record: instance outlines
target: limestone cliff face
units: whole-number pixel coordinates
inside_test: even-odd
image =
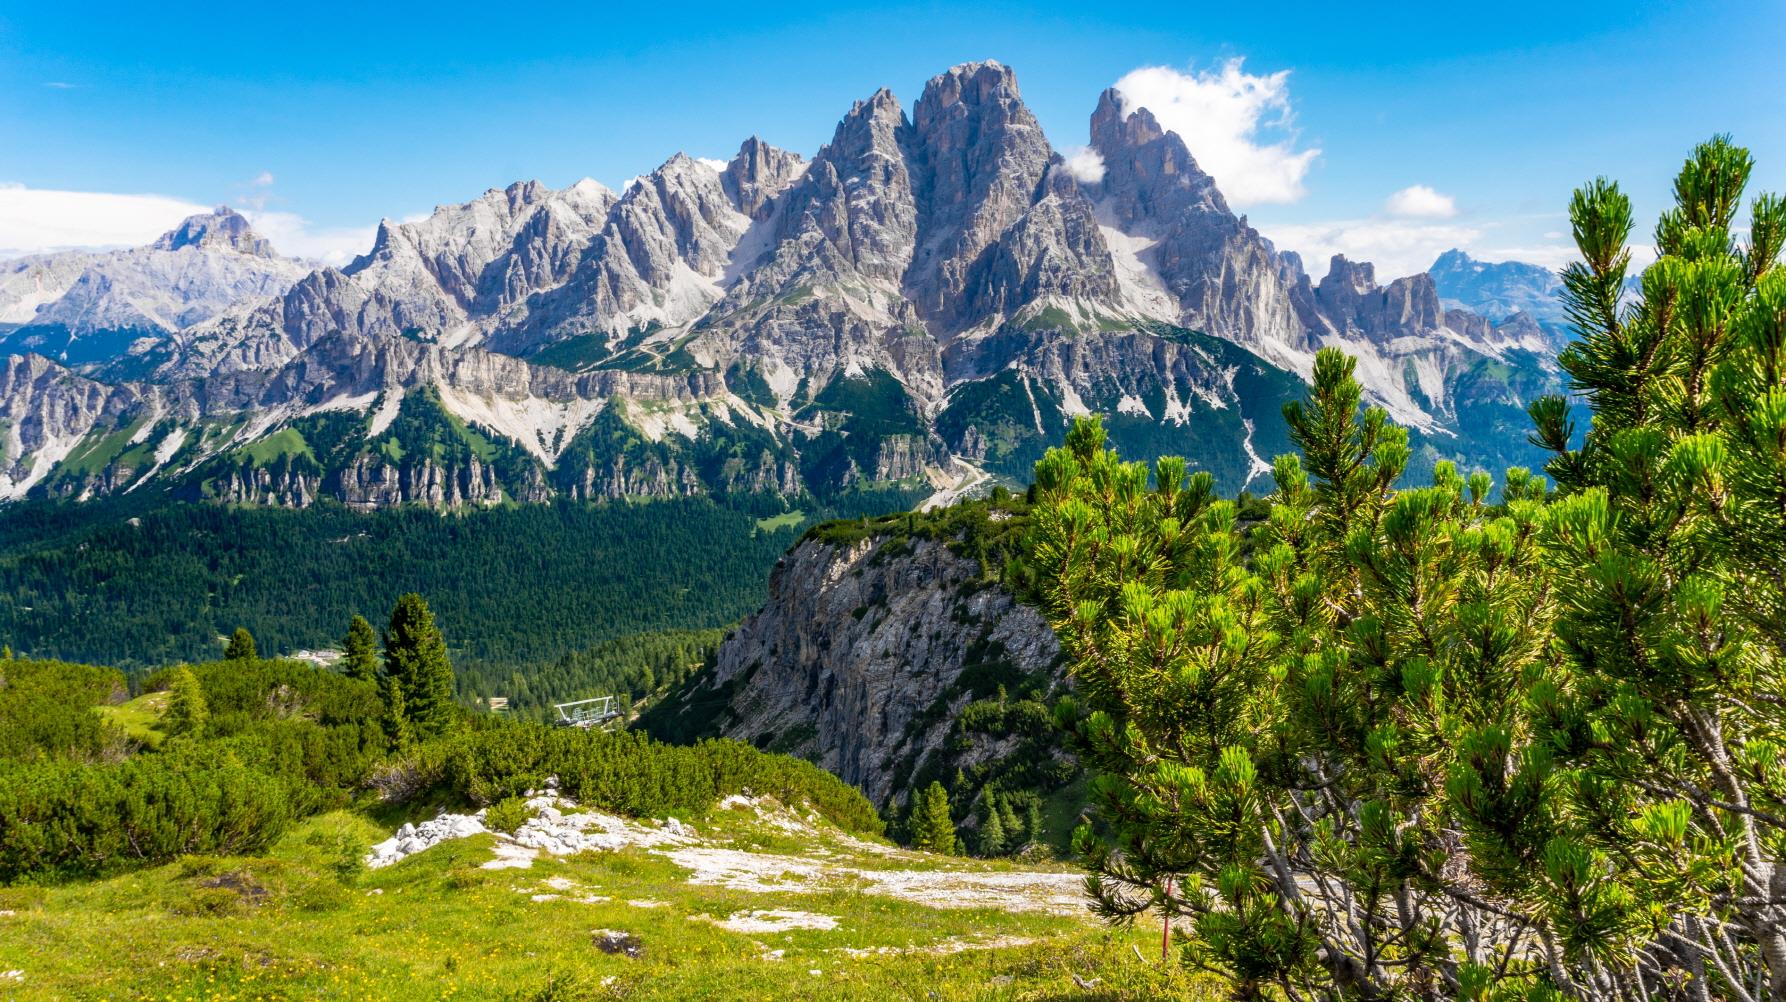
[[[1025,675],[1058,673],[1058,643],[1040,615],[999,586],[982,582],[980,565],[934,540],[871,538],[846,546],[808,539],[785,556],[772,575],[769,601],[722,645],[715,667],[701,678],[699,698],[725,700],[717,724],[722,734],[807,758],[862,788],[879,806],[898,800],[902,780],[921,770],[925,760],[942,749],[961,710],[975,697],[963,671],[997,660],[1001,670]],[[1003,754],[1002,743],[990,740],[955,754],[954,765],[966,768]]]

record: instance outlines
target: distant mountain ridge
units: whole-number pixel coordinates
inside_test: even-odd
[[[100,252],[71,251],[0,261],[0,354],[32,352],[77,369],[102,364],[147,346],[136,342],[159,342],[174,333],[209,322],[234,307],[282,294],[312,269],[308,263],[280,257],[240,213],[221,206],[212,212],[190,217],[146,247]]]
[[[1075,414],[1102,413],[1125,455],[1184,454],[1230,489],[1260,484],[1271,456],[1288,448],[1280,404],[1299,393],[1317,349],[1333,344],[1355,354],[1369,396],[1414,430],[1426,461],[1443,457],[1492,468],[1526,460],[1523,404],[1558,387],[1554,337],[1523,311],[1497,316],[1448,306],[1430,274],[1377,285],[1371,266],[1337,257],[1319,284],[1235,214],[1180,138],[1112,89],[1098,99],[1089,136],[1106,169],[1098,182],[1077,181],[1022,101],[1011,69],[982,61],[932,77],[910,112],[885,88],[855,104],[811,160],[750,138],[722,168],[678,154],[618,194],[590,180],[562,189],[520,182],[412,223],[383,222],[371,251],[344,268],[312,270],[273,292],[82,363],[17,355],[0,362],[0,498],[37,493],[78,497],[157,484],[187,496],[252,503],[467,504],[576,498],[748,495],[788,506],[872,489],[948,489],[992,475],[1018,479]],[[223,219],[183,226],[146,253],[214,252],[260,261],[251,231]]]
[[[1547,328],[1561,328],[1567,321],[1560,297],[1563,285],[1557,273],[1541,266],[1514,261],[1486,262],[1478,260],[1457,248],[1442,253],[1428,271],[1443,302],[1447,307],[1472,311],[1494,321],[1503,321],[1521,312]]]

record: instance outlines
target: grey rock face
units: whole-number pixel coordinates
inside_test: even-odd
[[[227,206],[220,206],[211,213],[188,217],[177,228],[162,236],[150,246],[154,250],[176,251],[188,247],[222,248],[242,254],[272,259],[278,257],[270,242],[255,233],[247,219]]]
[[[921,714],[958,681],[974,645],[995,640],[1019,671],[1055,671],[1058,643],[1038,614],[997,587],[963,588],[978,578],[979,566],[934,541],[914,541],[910,554],[881,555],[888,540],[868,540],[847,549],[806,541],[785,556],[771,579],[769,601],[724,643],[706,686],[732,686],[725,735],[812,756],[817,763],[863,789],[880,806],[893,798],[893,762],[916,751],[921,756],[940,747],[968,695],[962,694],[939,719],[920,723]],[[792,735],[797,740],[777,746],[774,739]]]
[[[1139,266],[1154,275],[1167,294],[1161,319],[1223,337],[1276,360],[1313,349],[1322,325],[1318,317],[1299,315],[1295,302],[1301,269],[1281,260],[1265,239],[1232,212],[1214,182],[1175,133],[1165,131],[1145,108],[1126,110],[1116,90],[1104,92],[1091,120],[1091,145],[1104,160],[1104,177],[1091,187],[1103,219],[1115,229],[1149,245],[1137,254]],[[1150,297],[1142,282],[1131,282],[1129,303],[1150,312],[1160,310],[1158,297]]]
[[[1315,296],[1324,315],[1341,331],[1355,331],[1380,342],[1405,336],[1430,334],[1446,322],[1431,275],[1423,274],[1396,279],[1386,287],[1377,285],[1372,264],[1351,262],[1342,255],[1334,255],[1329,272],[1316,287]]]
[[[0,497],[17,496],[45,477],[91,431],[105,420],[114,420],[140,402],[135,392],[85,379],[38,355],[13,355],[0,360]]]
[[[722,184],[738,210],[753,220],[760,220],[766,216],[773,200],[790,186],[805,170],[807,165],[798,154],[777,149],[754,136],[745,141],[722,175]]]

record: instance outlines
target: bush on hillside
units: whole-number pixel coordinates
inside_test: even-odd
[[[118,740],[91,707],[124,692],[123,675],[112,669],[60,662],[8,658],[0,659],[0,760],[68,756],[96,757]]]
[[[141,864],[163,862],[191,853],[236,854],[257,852],[268,845],[310,807],[301,785],[252,769],[195,743],[171,751],[136,757],[114,766],[68,761],[38,761],[0,771],[0,882],[103,874]]]
[[[562,792],[582,803],[636,817],[690,816],[702,814],[724,797],[747,790],[791,803],[808,802],[821,814],[847,831],[878,836],[884,829],[882,820],[859,790],[810,763],[761,751],[731,740],[707,740],[691,746],[666,745],[634,732],[594,733],[521,722],[508,722],[456,735],[432,746],[422,746],[397,768],[408,786],[417,786],[418,775],[430,775],[451,792],[485,805],[543,786],[548,776],[557,776]]]

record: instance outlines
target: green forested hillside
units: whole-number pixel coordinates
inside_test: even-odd
[[[0,640],[33,655],[134,666],[216,657],[223,636],[245,625],[268,653],[334,646],[353,614],[388,609],[398,594],[426,593],[449,628],[447,639],[461,664],[541,665],[598,643],[641,631],[721,627],[759,605],[769,569],[798,533],[799,525],[760,526],[754,515],[695,498],[655,503],[505,507],[443,514],[418,507],[363,513],[328,504],[300,510],[179,504],[131,508],[127,500],[79,505],[40,502],[0,507]],[[888,496],[885,503],[902,506],[911,499]]]
[[[660,631],[634,634],[602,642],[588,648],[567,653],[551,661],[529,665],[495,662],[469,664],[458,672],[459,689],[463,697],[506,696],[511,715],[542,719],[552,716],[551,703],[611,694],[637,700],[663,689],[674,689],[709,662],[728,632],[722,628],[708,629]]]

